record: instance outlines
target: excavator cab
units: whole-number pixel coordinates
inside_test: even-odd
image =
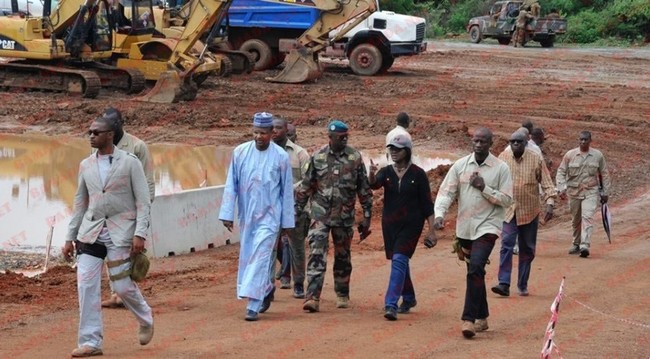
[[[113,9],[118,10],[115,14],[116,17],[122,17],[123,26],[116,28],[132,35],[149,34],[153,34],[155,31],[155,21],[153,15],[153,5],[151,0],[113,0],[119,4]],[[130,14],[126,15],[124,12],[126,8],[130,10]]]

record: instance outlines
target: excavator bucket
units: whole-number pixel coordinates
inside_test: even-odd
[[[161,72],[160,76],[155,85],[148,93],[135,99],[138,101],[160,103],[175,103],[181,101],[190,101],[196,99],[197,87],[191,80],[191,76],[185,76],[177,71],[175,70]]]
[[[314,59],[314,54],[303,47],[302,49],[292,50],[286,58],[286,64],[283,70],[276,77],[267,77],[266,80],[271,82],[288,83],[300,83],[318,79],[322,76],[322,72],[318,63]]]

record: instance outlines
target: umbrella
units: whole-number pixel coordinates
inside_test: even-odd
[[[601,211],[602,217],[603,226],[607,235],[609,243],[611,244],[611,214],[608,207],[607,203],[603,203],[601,207]]]

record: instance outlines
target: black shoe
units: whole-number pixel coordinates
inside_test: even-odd
[[[391,307],[386,307],[384,316],[387,320],[392,321],[398,320],[397,319],[397,311],[395,308]]]
[[[491,288],[492,292],[493,292],[502,296],[506,296],[505,297],[509,296],[509,286],[505,284],[500,284],[495,286],[494,286]]]
[[[304,289],[302,284],[295,284],[294,286],[293,297],[298,299],[302,299],[306,297],[305,296]]]
[[[252,310],[247,310],[247,312],[245,318],[246,321],[257,321],[258,319],[258,313]]]
[[[289,278],[282,277],[280,280],[281,285],[280,288],[281,289],[290,289],[291,287],[291,282]]]
[[[581,249],[580,250],[580,257],[585,258],[589,256],[590,254],[589,249],[585,248]]]
[[[406,301],[402,300],[402,302],[398,308],[397,311],[397,313],[401,313],[402,314],[407,313],[409,312],[411,308],[415,307],[417,305],[417,301],[415,300],[411,302],[412,301]]]
[[[259,313],[263,313],[267,311],[270,308],[271,302],[274,298],[274,296],[275,286],[271,291],[264,299],[261,307]]]
[[[580,249],[578,245],[573,245],[569,251],[569,252],[567,253],[571,255],[580,253]]]

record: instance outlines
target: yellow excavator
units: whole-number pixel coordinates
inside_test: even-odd
[[[296,48],[292,50],[286,58],[286,65],[279,75],[266,79],[273,82],[290,83],[300,83],[320,78],[322,74],[318,61],[318,52],[326,48],[329,44],[341,38],[350,30],[377,10],[375,0],[263,0],[270,2],[299,6],[312,7],[321,10],[319,19],[297,39]],[[202,0],[189,0],[189,2],[179,8],[165,9],[155,12],[158,30],[162,32],[172,29],[176,31],[183,26],[187,26],[188,7],[200,4]],[[219,37],[208,36],[206,42],[212,52],[218,53],[222,51],[227,54],[227,42],[223,36]],[[227,24],[219,21],[210,33],[221,32],[227,34]],[[330,31],[341,27],[335,37],[329,38]],[[244,67],[233,60],[233,67]]]
[[[212,54],[200,40],[201,36],[216,24],[221,23],[226,15],[232,0],[202,0],[191,3],[185,26],[177,29],[172,37],[169,32],[164,36],[153,38],[144,42],[132,43],[125,56],[117,58],[117,67],[122,68],[136,68],[143,72],[146,78],[158,80],[152,91],[138,99],[153,102],[175,102],[179,100],[192,100],[196,95],[197,87],[211,74],[225,76],[231,72],[231,63],[228,57]],[[155,21],[155,16],[151,18]]]
[[[227,77],[231,74],[251,73],[254,69],[255,61],[254,57],[248,52],[229,49],[226,37],[219,25],[219,23],[215,23],[210,30],[202,35],[195,45],[195,50],[202,51],[207,42],[209,52],[214,55],[215,60],[220,59],[223,66],[220,76]],[[186,27],[191,20],[191,16],[195,10],[191,6],[197,2],[191,1],[187,1],[184,5],[176,7],[154,7],[154,15],[156,30],[164,35],[165,38],[178,39],[182,37]],[[202,10],[206,12],[210,10],[204,6]],[[227,11],[226,6],[221,9]]]
[[[292,49],[285,60],[285,67],[277,76],[265,78],[267,81],[285,83],[299,83],[320,78],[323,74],[318,61],[318,52],[326,48],[330,43],[338,40],[378,9],[374,0],[264,0],[302,6],[314,7],[321,10],[320,18],[298,38],[296,48]],[[330,39],[330,31],[339,28],[338,34]]]
[[[207,0],[192,8],[190,20],[178,39],[170,39],[156,33],[151,0],[123,0],[123,4],[115,0],[86,0],[80,5],[79,0],[62,0],[50,16],[51,0],[45,0],[43,17],[26,17],[18,15],[0,17],[0,57],[11,59],[0,63],[0,87],[49,90],[79,94],[89,98],[97,97],[100,87],[116,87],[126,89],[130,92],[139,92],[144,88],[145,80],[159,80],[156,85],[148,94],[138,99],[157,102],[172,102],[195,99],[196,88],[208,75],[223,72],[224,65],[204,49],[197,54],[193,48],[201,34],[218,22],[222,21],[232,0]]]
[[[0,57],[9,60],[0,62],[0,87],[25,89],[49,90],[79,94],[88,98],[96,97],[101,87],[111,87],[125,90],[131,94],[144,90],[145,80],[141,71],[131,69],[120,69],[109,64],[112,56],[112,42],[107,0],[89,0],[82,4],[74,0],[62,0],[56,10],[51,12],[51,0],[44,1],[43,17],[32,17],[18,12],[17,0],[12,0],[13,15],[0,17]],[[152,28],[148,33],[149,38],[156,30]]]

